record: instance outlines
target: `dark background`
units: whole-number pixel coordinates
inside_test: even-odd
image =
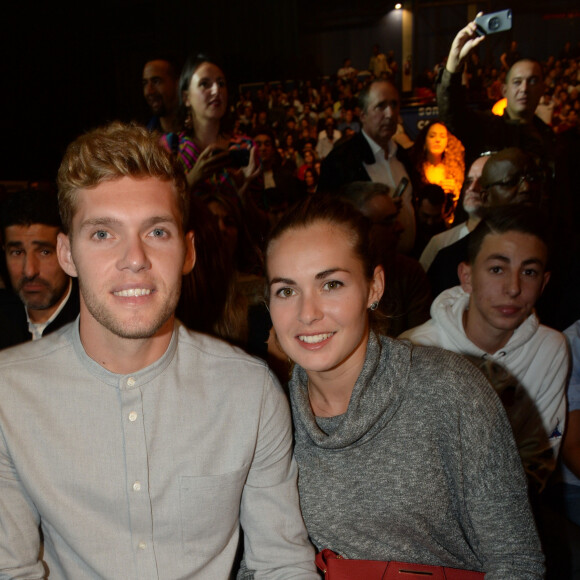
[[[2,64],[0,91],[0,180],[53,180],[66,145],[82,132],[112,119],[144,120],[149,116],[141,93],[141,72],[145,61],[159,52],[169,50],[184,55],[191,51],[207,50],[221,54],[230,84],[300,78],[314,78],[335,73],[346,56],[352,57],[355,68],[366,69],[373,42],[379,42],[383,50],[393,49],[400,64],[404,57],[401,53],[400,13],[391,12],[394,3],[365,0],[277,0],[211,1],[145,0],[66,2],[4,2],[0,41]],[[580,13],[577,2],[567,1],[538,2],[518,0],[510,4],[494,2],[476,3],[485,12],[511,7],[514,12],[514,31],[489,39],[481,56],[491,61],[496,60],[512,38],[518,40],[522,53],[543,59],[558,52],[567,39],[578,42]],[[442,60],[455,33],[467,20],[467,2],[450,0],[404,4],[414,13],[413,64],[415,73]]]

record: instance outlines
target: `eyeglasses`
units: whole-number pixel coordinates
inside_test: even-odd
[[[519,188],[524,181],[531,183],[543,181],[544,177],[543,175],[536,173],[522,173],[524,174],[517,175],[517,174],[510,178],[484,185],[486,190],[492,187],[501,186],[511,188]]]

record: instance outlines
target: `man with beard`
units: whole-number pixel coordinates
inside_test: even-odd
[[[167,133],[178,130],[177,117],[179,102],[178,84],[179,80],[179,71],[174,62],[165,58],[158,58],[147,62],[144,67],[142,80],[144,96],[150,108],[153,115],[147,125],[147,129]]]
[[[140,127],[114,123],[81,136],[69,146],[58,173],[59,203],[64,228],[57,238],[57,255],[63,270],[80,281],[80,318],[48,338],[0,352],[0,522],[0,578],[136,578],[147,580],[186,578],[228,579],[235,572],[241,532],[244,538],[244,577],[315,580],[314,554],[300,513],[297,488],[297,470],[292,457],[292,431],[287,399],[266,365],[222,341],[189,331],[174,318],[183,276],[190,273],[196,260],[192,231],[187,231],[189,199],[185,176],[155,135]]]
[[[61,227],[56,195],[44,191],[28,190],[12,194],[3,204],[1,215],[1,230],[9,282],[13,290],[0,290],[0,319],[4,321],[0,335],[0,349],[31,340],[40,339],[75,319],[79,312],[79,300],[75,285],[59,265],[56,253],[57,237]]]
[[[463,185],[463,194],[461,200],[463,210],[467,217],[466,221],[458,224],[449,230],[445,231],[433,236],[421,254],[419,262],[427,272],[431,264],[440,250],[453,244],[470,233],[476,226],[480,220],[478,212],[482,204],[481,199],[481,187],[480,180],[483,168],[489,157],[489,153],[486,153],[475,160],[470,167]]]

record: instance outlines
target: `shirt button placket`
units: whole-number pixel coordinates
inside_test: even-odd
[[[131,524],[131,532],[136,541],[136,549],[141,554],[138,565],[140,571],[139,577],[148,577],[148,571],[155,566],[154,551],[149,549],[152,539],[150,533],[153,528],[153,523],[151,519],[151,508],[147,485],[148,471],[148,460],[144,420],[143,399],[138,378],[131,376],[124,376],[119,383],[123,407],[124,427],[126,451],[126,473],[129,490],[128,500]]]

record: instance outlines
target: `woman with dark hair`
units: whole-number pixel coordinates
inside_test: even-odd
[[[282,152],[282,166],[287,171],[295,175],[298,167],[302,165],[302,158],[296,149],[293,133],[289,133],[284,134]]]
[[[253,142],[249,137],[232,135],[225,130],[224,123],[228,105],[228,91],[223,69],[211,58],[202,53],[188,58],[183,68],[179,82],[180,100],[179,116],[183,130],[176,135],[172,133],[164,135],[163,142],[167,148],[175,152],[186,173],[188,183],[194,194],[212,193],[218,190],[243,209],[246,218],[257,239],[267,231],[267,217],[257,206],[254,197],[247,189],[260,171]]]
[[[458,139],[450,133],[444,124],[435,120],[430,122],[419,134],[411,151],[418,177],[414,190],[418,192],[422,185],[429,183],[441,186],[446,194],[445,214],[446,222],[451,224],[463,182],[465,169],[464,158],[464,147]]]
[[[500,401],[479,371],[465,359],[441,349],[417,347],[376,334],[370,325],[386,284],[383,270],[372,257],[369,247],[370,222],[348,203],[316,195],[287,213],[273,230],[266,251],[269,307],[278,343],[295,364],[289,387],[295,431],[295,454],[299,469],[299,489],[302,512],[311,540],[319,550],[330,549],[345,559],[395,561],[484,572],[487,579],[539,579],[543,574],[543,557],[528,502],[526,482],[511,430]],[[453,577],[470,577],[462,571]]]
[[[314,164],[316,160],[316,156],[314,150],[308,148],[303,151],[302,155],[304,163],[298,167],[297,174],[298,179],[304,181],[305,175],[306,170],[310,168],[314,169]]]
[[[162,138],[167,148],[174,151],[185,171],[192,193],[198,195],[218,192],[239,208],[256,244],[261,243],[269,228],[268,216],[257,206],[258,186],[254,192],[253,184],[261,170],[255,145],[249,136],[231,134],[224,125],[228,106],[228,93],[225,75],[222,68],[215,60],[203,54],[188,57],[179,80],[180,102],[179,116],[183,129],[178,135],[168,134]]]
[[[318,174],[314,166],[310,167],[307,167],[304,173],[304,181],[306,193],[309,195],[312,195],[316,193],[318,184]]]

